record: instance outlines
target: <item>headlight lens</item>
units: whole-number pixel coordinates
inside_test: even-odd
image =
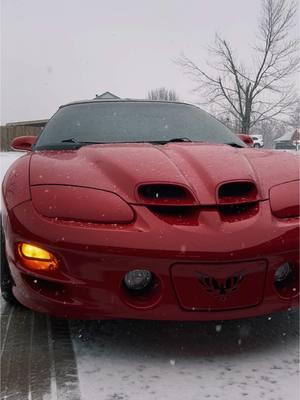
[[[276,217],[281,218],[286,218],[297,217],[300,215],[299,192],[299,185],[300,181],[294,181],[275,186],[270,189],[270,203],[272,212]]]
[[[132,209],[124,200],[114,193],[100,190],[82,187],[64,186],[54,185],[31,186],[32,201],[35,208],[40,214],[49,218],[56,218],[65,220],[100,223],[130,223],[134,218],[134,213]]]
[[[26,257],[27,258],[37,259],[45,261],[47,261],[51,260],[51,253],[39,247],[27,243],[23,243],[20,245],[21,249],[22,255]]]
[[[37,246],[27,243],[18,243],[18,252],[21,263],[26,267],[32,270],[46,271],[47,270],[54,270],[58,268],[58,261],[54,255],[50,252]]]

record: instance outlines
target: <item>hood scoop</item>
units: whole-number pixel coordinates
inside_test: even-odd
[[[258,202],[260,200],[257,188],[254,182],[248,181],[233,181],[222,183],[217,189],[217,194],[215,203],[210,205],[201,204],[187,187],[175,184],[156,183],[154,184],[141,184],[137,190],[137,196],[139,203],[144,205],[159,218],[170,224],[177,225],[199,225],[199,216],[202,211],[209,211],[217,210],[222,221],[233,222],[249,218],[257,214],[259,209]]]
[[[137,192],[138,202],[146,205],[177,206],[186,206],[198,204],[193,195],[188,188],[180,185],[173,184],[157,183],[154,184],[142,184],[138,187]]]
[[[258,191],[256,186],[254,182],[248,181],[235,181],[231,182],[227,182],[220,185],[218,189],[217,200],[218,205],[231,205],[249,203],[257,202],[259,200]]]
[[[234,181],[221,184],[218,189],[217,196],[217,203],[219,212],[222,220],[229,222],[234,222],[249,218],[254,216],[258,213],[259,209],[258,201],[261,199],[259,196],[257,188],[254,182],[248,181]]]

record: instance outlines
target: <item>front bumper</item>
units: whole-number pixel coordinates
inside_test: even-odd
[[[272,216],[268,202],[261,202],[258,213],[250,218],[227,222],[220,219],[217,210],[202,211],[198,226],[173,225],[163,221],[146,208],[141,206],[135,206],[136,220],[130,225],[109,225],[83,224],[76,222],[60,222],[42,217],[33,208],[32,203],[28,201],[14,208],[5,219],[6,244],[8,260],[15,285],[13,289],[15,297],[27,307],[59,317],[82,319],[100,319],[123,318],[169,320],[214,320],[250,317],[283,310],[297,305],[299,297],[299,282],[295,282],[295,290],[290,297],[281,297],[274,285],[274,275],[277,268],[286,261],[292,262],[299,270],[299,227],[297,219],[279,220]],[[230,275],[231,265],[253,264],[263,262],[266,266],[266,272],[260,285],[262,289],[262,296],[255,304],[247,305],[244,301],[231,307],[213,308],[185,307],[179,297],[172,271],[175,265],[181,264],[196,265],[210,265],[216,268],[226,268]],[[54,253],[60,259],[60,269],[57,274],[32,272],[22,266],[17,258],[15,248],[17,242],[25,241],[39,245]],[[155,274],[157,281],[154,290],[147,295],[139,297],[128,294],[123,285],[123,277],[130,269],[147,268]],[[186,292],[191,287],[190,282],[186,280]],[[257,289],[253,282],[250,291]]]

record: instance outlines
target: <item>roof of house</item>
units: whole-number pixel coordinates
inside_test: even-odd
[[[40,120],[24,121],[22,121],[7,123],[6,126],[28,126],[41,127],[45,126],[48,121],[48,119],[44,119]]]
[[[97,95],[96,93],[96,98],[95,96],[94,100],[99,100],[104,99],[102,100],[113,99],[119,99],[121,98],[108,91],[105,92],[100,95]]]
[[[275,142],[285,141],[289,141],[300,140],[300,128],[295,129],[293,128],[277,139],[275,139]]]

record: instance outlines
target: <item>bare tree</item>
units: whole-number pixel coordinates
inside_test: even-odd
[[[147,98],[150,100],[154,100],[173,101],[179,101],[179,97],[173,89],[166,89],[165,87],[161,87],[161,88],[154,89],[148,92]]]
[[[257,42],[253,50],[253,56],[252,63],[248,62],[247,67],[241,63],[226,40],[217,35],[214,46],[209,49],[213,60],[213,66],[209,64],[210,68],[206,70],[184,55],[177,61],[192,78],[198,83],[195,90],[200,91],[206,100],[201,104],[215,104],[220,114],[230,115],[240,122],[241,132],[248,133],[257,122],[275,118],[287,113],[290,108],[295,102],[295,84],[292,80],[292,76],[296,73],[299,67],[299,38],[292,38],[292,29],[296,21],[297,3],[293,0],[262,0],[262,7],[258,30]]]
[[[288,124],[294,128],[296,129],[300,127],[300,98],[298,98],[294,106],[291,110],[289,117]]]

